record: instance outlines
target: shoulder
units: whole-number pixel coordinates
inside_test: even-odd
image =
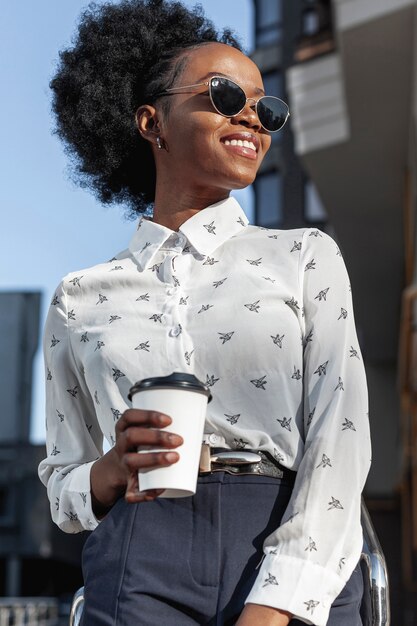
[[[246,242],[254,245],[262,243],[262,246],[269,246],[283,248],[293,253],[326,250],[330,250],[340,255],[340,251],[336,242],[330,235],[319,229],[306,227],[290,229],[275,229],[252,225],[248,225],[236,238],[241,242]]]
[[[249,225],[238,234],[239,240],[243,240],[257,242],[262,241],[264,245],[269,243],[276,246],[276,242],[278,242],[284,246],[294,245],[294,242],[301,243],[304,231],[309,230],[305,228],[291,229],[286,230],[282,229],[274,229],[253,225]],[[300,249],[298,244],[296,248]]]
[[[104,281],[111,280],[111,273],[124,270],[130,269],[132,262],[131,256],[128,249],[120,252],[109,260],[87,267],[70,272],[63,277],[57,289],[62,291],[67,295],[78,295],[90,288],[95,287]]]

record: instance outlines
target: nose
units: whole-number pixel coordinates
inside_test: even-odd
[[[235,116],[231,118],[231,122],[235,124],[240,124],[246,127],[255,129],[260,130],[262,127],[259,120],[256,110],[256,100],[252,98],[247,98],[245,106],[240,113]]]

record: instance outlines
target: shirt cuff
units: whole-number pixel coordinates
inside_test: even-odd
[[[291,556],[267,554],[264,559],[255,583],[245,602],[269,606],[290,612],[294,617],[307,624],[318,626],[326,626],[332,603],[347,583],[338,576],[317,564]]]
[[[96,461],[92,461],[84,464],[73,469],[67,476],[64,490],[61,494],[57,518],[55,520],[58,525],[64,532],[71,533],[77,533],[84,530],[93,531],[101,521],[95,515],[92,508],[91,489],[90,476],[92,464]]]

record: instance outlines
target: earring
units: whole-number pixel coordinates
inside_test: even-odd
[[[161,137],[158,136],[156,140],[158,148],[159,149],[163,149],[163,147]]]

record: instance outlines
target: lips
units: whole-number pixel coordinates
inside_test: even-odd
[[[221,138],[221,142],[227,145],[244,147],[253,151],[258,152],[260,143],[258,137],[252,133],[246,132],[242,132],[240,133],[233,133],[225,136]]]

